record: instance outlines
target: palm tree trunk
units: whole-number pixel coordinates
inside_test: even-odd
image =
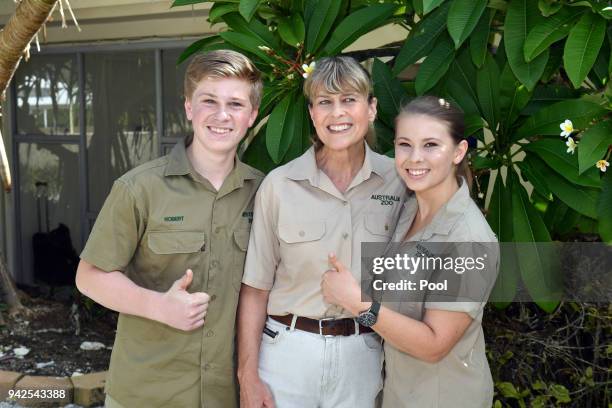
[[[23,0],[18,5],[14,14],[9,20],[4,28],[0,33],[0,93],[4,98],[4,93],[14,73],[18,66],[24,51],[54,8],[55,4],[58,0]]]
[[[58,0],[22,0],[18,5],[15,12],[0,33],[0,98],[4,99],[6,90],[18,66],[24,51],[41,27],[47,20],[55,5]],[[4,260],[4,255],[0,252],[0,288],[2,292],[4,302],[8,304],[10,312],[17,312],[23,310],[15,285]],[[5,189],[10,190],[10,175],[6,155],[2,154],[0,158],[0,175]],[[4,142],[0,133],[0,144],[3,152]]]

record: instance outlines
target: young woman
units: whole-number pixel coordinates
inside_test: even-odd
[[[256,196],[253,222],[240,297],[238,317],[238,376],[243,407],[330,407],[371,408],[381,388],[382,349],[380,338],[372,329],[359,325],[348,311],[325,302],[320,287],[321,276],[329,268],[327,253],[334,250],[340,260],[354,268],[359,280],[361,241],[388,242],[406,194],[405,188],[395,172],[392,160],[372,151],[365,141],[376,115],[376,100],[371,93],[372,87],[368,74],[353,58],[331,57],[320,60],[303,86],[316,135],[314,146],[300,157],[272,171],[265,179]]]
[[[330,255],[330,262],[335,268],[326,272],[322,281],[323,294],[327,301],[340,306],[357,316],[366,316],[372,328],[384,338],[386,375],[383,393],[383,407],[490,407],[492,403],[493,385],[485,353],[484,338],[481,323],[484,306],[497,274],[498,260],[496,238],[469,193],[465,157],[468,146],[463,135],[464,127],[462,113],[443,99],[428,96],[417,98],[404,107],[396,120],[395,159],[396,169],[408,189],[414,192],[405,204],[394,234],[394,241],[406,243],[417,242],[423,247],[431,243],[470,243],[471,255],[488,257],[487,268],[481,273],[465,272],[461,276],[463,286],[469,288],[479,287],[480,298],[465,302],[441,301],[429,292],[424,293],[422,302],[404,301],[390,295],[382,305],[376,301],[362,302],[361,288],[350,272],[334,255]]]

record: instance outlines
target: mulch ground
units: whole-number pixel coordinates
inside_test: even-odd
[[[44,292],[36,288],[26,288],[22,301],[28,312],[15,316],[9,316],[4,312],[5,325],[0,327],[0,370],[21,372],[30,375],[59,376],[71,376],[75,373],[88,373],[107,370],[115,334],[117,315],[86,300],[72,288],[63,288],[52,293],[48,290]],[[100,350],[81,350],[82,342],[100,342],[106,347]],[[15,354],[15,348],[26,348],[30,350],[23,358]]]

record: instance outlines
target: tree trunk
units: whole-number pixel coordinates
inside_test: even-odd
[[[15,12],[0,33],[0,98],[4,99],[5,92],[18,66],[24,51],[40,28],[47,20],[55,5],[58,0],[22,0],[18,5]],[[3,301],[7,303],[11,312],[17,312],[24,309],[19,299],[15,285],[4,260],[4,255],[0,252],[0,288],[2,289]],[[10,190],[10,175],[6,157],[3,153],[0,157],[0,177],[3,182],[5,189]],[[4,142],[0,133],[0,143],[4,152]]]
[[[23,0],[18,5],[14,14],[9,20],[4,28],[0,33],[0,93],[4,98],[4,93],[10,82],[14,73],[18,66],[24,51],[40,28],[44,22],[45,23],[53,9],[55,4],[59,0]]]
[[[19,298],[16,287],[11,276],[9,272],[6,264],[4,260],[4,254],[0,251],[0,285],[2,297],[1,296],[2,301],[8,305],[9,309],[9,314],[12,314],[23,311],[24,308]]]

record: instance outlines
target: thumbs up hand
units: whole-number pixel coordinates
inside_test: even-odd
[[[201,292],[189,293],[187,291],[193,280],[193,271],[188,268],[182,277],[175,281],[168,291],[162,295],[162,305],[161,322],[180,330],[189,331],[203,326],[210,298],[207,293]]]
[[[328,260],[331,268],[323,274],[321,282],[321,289],[323,294],[324,300],[328,303],[340,306],[348,310],[352,310],[354,306],[361,303],[361,289],[357,281],[353,276],[350,270],[339,261],[334,253],[329,253]]]

